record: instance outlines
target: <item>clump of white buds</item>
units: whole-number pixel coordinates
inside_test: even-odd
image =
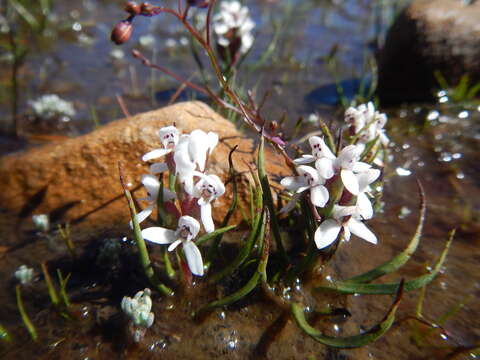
[[[33,268],[30,268],[25,265],[22,265],[15,271],[14,276],[22,285],[25,285],[31,282],[33,278],[34,272]]]
[[[151,293],[151,289],[147,288],[142,291],[138,291],[133,298],[125,296],[122,300],[121,305],[122,310],[136,327],[133,333],[134,342],[140,342],[144,335],[147,328],[151,327],[154,321],[154,314],[151,310],[152,306]]]
[[[46,233],[50,230],[50,223],[49,216],[46,214],[39,214],[37,215],[33,215],[32,218],[33,223],[35,227],[38,231]]]

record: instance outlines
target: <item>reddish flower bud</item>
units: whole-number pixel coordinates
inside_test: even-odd
[[[131,15],[137,15],[141,13],[141,8],[137,3],[133,1],[126,2],[124,10]]]
[[[115,44],[120,45],[128,41],[130,38],[133,31],[133,25],[131,21],[132,20],[127,19],[120,22],[116,25],[112,31],[111,35],[111,39]]]
[[[152,15],[153,7],[152,5],[146,2],[144,2],[140,4],[140,13],[143,15],[147,16],[151,16]]]

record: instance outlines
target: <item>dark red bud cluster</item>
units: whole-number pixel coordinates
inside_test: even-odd
[[[133,25],[131,19],[129,19],[131,18],[118,22],[117,24],[112,31],[111,35],[111,39],[115,44],[119,45],[123,44],[129,40],[132,34],[133,30]]]

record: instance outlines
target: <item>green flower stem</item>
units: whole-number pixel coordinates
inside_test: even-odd
[[[316,290],[330,290],[346,294],[374,294],[378,295],[383,294],[392,294],[396,292],[400,283],[371,284],[365,283],[359,283],[340,281],[328,286],[323,285],[316,287]],[[412,280],[405,282],[405,291],[410,291],[421,288],[431,282],[438,274],[442,267],[455,233],[453,229],[450,233],[444,249],[442,252],[433,269],[430,273],[420,276]]]
[[[420,213],[416,230],[409,243],[406,249],[390,260],[368,272],[351,278],[344,282],[362,283],[366,283],[376,279],[386,274],[392,273],[400,268],[409,260],[416,250],[421,238],[426,215],[426,203],[424,190],[420,182],[417,181],[420,198]]]
[[[24,308],[24,307],[21,295],[21,290],[20,285],[16,285],[16,296],[17,306],[23,321],[31,337],[34,341],[37,341],[38,337],[36,330],[33,324],[30,320]]]
[[[258,175],[263,192],[264,202],[268,208],[270,213],[271,223],[272,232],[275,239],[278,250],[285,264],[289,264],[289,260],[282,242],[281,237],[278,221],[276,215],[271,192],[271,188],[269,182],[267,174],[266,176],[265,166],[264,143],[265,141],[263,135],[260,138],[260,143],[258,153],[258,159],[257,163],[258,169]]]
[[[324,139],[326,144],[330,149],[332,152],[336,153],[336,148],[334,139],[332,134],[329,128],[326,124],[322,119],[319,119],[319,123],[320,127],[321,130],[324,135]]]
[[[392,325],[395,319],[395,314],[398,308],[403,292],[403,282],[401,282],[397,287],[397,295],[391,307],[381,322],[373,327],[368,331],[358,335],[347,337],[332,337],[324,335],[318,330],[309,325],[305,317],[304,308],[298,304],[291,304],[291,310],[292,314],[298,326],[308,335],[318,342],[328,346],[339,348],[355,348],[363,346],[375,341],[387,332]]]
[[[9,334],[5,328],[1,325],[0,326],[0,341],[10,342],[11,340],[11,338]]]
[[[210,233],[207,233],[198,238],[199,239],[194,242],[198,245],[201,245],[214,238],[216,238],[224,233],[234,229],[238,226],[236,225],[231,225],[229,226],[223,227],[216,230]]]
[[[56,290],[54,286],[51,278],[48,272],[48,270],[45,263],[42,263],[41,266],[42,270],[48,290],[49,296],[53,305],[58,306],[60,302],[59,297]]]
[[[138,251],[139,255],[139,259],[143,269],[146,276],[150,282],[156,289],[162,293],[167,296],[173,296],[173,291],[169,288],[160,282],[156,276],[149,257],[147,248],[144,240],[141,233],[141,229],[136,216],[136,212],[135,207],[131,193],[128,189],[124,188],[125,195],[128,204],[133,225],[134,234],[134,238]]]

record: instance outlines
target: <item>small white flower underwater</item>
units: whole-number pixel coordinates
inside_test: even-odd
[[[255,23],[249,15],[249,10],[246,6],[242,6],[240,2],[236,1],[223,1],[220,5],[220,10],[213,18],[213,30],[217,37],[218,44],[223,47],[228,47],[231,43],[240,38],[240,52],[243,54],[247,52],[252,46],[254,39],[252,32],[255,26]]]
[[[29,101],[29,105],[30,105],[35,115],[41,118],[48,120],[53,119],[57,117],[63,117],[72,118],[76,112],[72,103],[68,101],[61,99],[58,95],[54,94],[47,94],[49,95],[44,95],[33,101]]]
[[[30,283],[32,281],[34,272],[33,268],[29,268],[25,265],[21,265],[14,273],[14,277],[23,285]]]
[[[379,178],[381,171],[373,168],[370,164],[360,161],[361,156],[365,149],[367,143],[376,140],[386,147],[388,139],[383,128],[387,120],[386,115],[376,112],[372,103],[355,108],[351,107],[345,112],[345,119],[352,137],[356,136],[356,142],[342,148],[336,156],[321,137],[315,136],[310,137],[311,154],[305,154],[300,158],[293,160],[297,167],[298,176],[283,178],[281,184],[284,188],[292,193],[292,198],[280,212],[286,213],[294,209],[296,204],[309,189],[309,198],[313,206],[325,210],[324,217],[315,233],[315,242],[319,250],[331,245],[342,235],[347,242],[353,234],[373,244],[377,244],[377,237],[367,227],[362,220],[370,220],[373,216],[373,208],[369,195],[371,191],[370,185]],[[332,199],[332,191],[342,191],[336,199]],[[314,162],[314,167],[306,165]]]
[[[32,218],[33,223],[36,229],[37,230],[43,232],[48,232],[50,228],[49,216],[46,214],[39,214],[37,215],[33,215]]]
[[[168,126],[159,130],[159,137],[162,144],[161,148],[150,151],[141,158],[145,161],[165,157],[165,162],[154,163],[150,167],[151,174],[143,175],[142,182],[147,191],[147,196],[144,200],[149,204],[136,216],[139,223],[148,218],[157,204],[161,186],[158,174],[162,177],[164,172],[168,171],[176,176],[180,187],[176,188],[177,193],[164,188],[162,196],[164,209],[177,218],[177,229],[173,230],[161,227],[150,227],[141,231],[145,240],[159,244],[169,244],[168,251],[172,251],[181,244],[185,258],[190,270],[194,275],[203,276],[203,260],[199,249],[193,240],[197,237],[201,227],[200,222],[195,218],[199,212],[201,224],[206,233],[214,232],[215,227],[212,217],[212,202],[225,193],[225,186],[217,175],[206,173],[207,161],[218,143],[218,134],[211,132],[207,133],[197,129],[188,134],[181,134],[175,126]]]
[[[126,296],[122,298],[121,307],[123,311],[130,319],[136,326],[147,328],[151,327],[154,321],[154,315],[151,311],[152,306],[151,293],[150,289],[147,288],[142,291],[138,291],[133,298],[128,297]]]

